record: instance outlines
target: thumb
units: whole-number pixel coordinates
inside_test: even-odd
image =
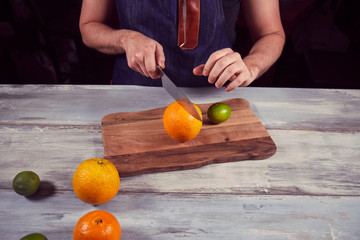
[[[165,67],[165,56],[163,51],[163,47],[159,44],[157,44],[156,47],[155,52],[156,64],[162,68],[163,70]]]
[[[198,66],[193,69],[193,74],[198,76],[202,76],[203,75],[203,71],[205,64],[202,64]]]

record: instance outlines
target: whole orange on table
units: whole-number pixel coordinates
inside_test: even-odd
[[[74,228],[73,235],[73,239],[76,240],[121,240],[121,228],[119,223],[115,216],[108,212],[103,210],[96,210],[86,214],[80,218]]]
[[[79,165],[74,174],[72,182],[74,191],[78,198],[83,201],[89,204],[98,205],[105,203],[111,200],[117,193],[119,189],[120,183],[120,178],[117,170],[113,164],[109,160],[97,158],[93,158],[84,161]]]
[[[199,133],[201,129],[202,125],[202,121],[195,118],[189,113],[176,101],[169,105],[166,109],[163,116],[163,121],[164,127],[168,135],[174,139],[180,142],[186,142],[196,137]],[[195,107],[201,117],[202,117],[202,113],[198,106],[194,104]]]

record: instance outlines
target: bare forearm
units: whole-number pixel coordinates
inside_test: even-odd
[[[280,56],[284,45],[285,39],[283,32],[278,32],[280,33],[275,33],[269,34],[260,38],[255,42],[248,55],[243,60],[249,69],[254,79],[258,78],[268,70],[277,60]]]
[[[84,24],[80,27],[84,44],[89,47],[97,50],[103,53],[108,54],[121,54],[125,52],[124,47],[124,43],[128,35],[132,33],[130,32],[132,31],[123,29],[121,30],[115,30],[104,24],[96,22],[89,22]]]

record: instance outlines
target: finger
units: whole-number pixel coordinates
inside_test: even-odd
[[[159,44],[157,44],[155,50],[155,54],[156,64],[162,68],[163,69],[165,69],[165,55],[163,51],[163,47]]]
[[[147,72],[152,79],[154,79],[158,78],[158,72],[157,72],[155,56],[150,54],[151,55],[146,56],[144,62],[145,68]]]
[[[237,73],[240,72],[240,67],[237,63],[233,63],[224,70],[218,78],[215,84],[215,87],[220,88],[229,80],[231,79],[232,80],[236,79]]]
[[[244,81],[243,82],[243,83],[239,85],[241,87],[245,87],[249,86],[251,82],[246,80]]]
[[[240,72],[239,76],[229,84],[226,86],[225,91],[228,92],[229,92],[235,89],[241,85],[242,83],[242,81],[240,77],[239,77],[241,74]]]
[[[203,75],[203,71],[205,64],[202,64],[198,66],[193,69],[193,74],[198,76],[202,76]]]
[[[143,68],[141,66],[142,63],[144,58],[142,54],[140,53],[138,53],[130,57],[127,55],[126,54],[127,58],[128,66],[135,71],[138,72],[144,76],[146,76],[146,72],[144,72]]]
[[[229,81],[231,81],[235,80],[238,74],[234,74],[234,75],[230,77]]]
[[[227,86],[225,89],[225,91],[229,92],[237,88],[238,87],[244,87],[248,86],[251,82],[250,78],[249,77],[246,73],[247,72],[240,72],[242,73],[238,74],[236,78],[229,84]]]
[[[140,64],[134,63],[132,64],[130,65],[132,66],[129,65],[130,68],[135,71],[138,72],[144,76],[145,76],[144,72],[142,70],[139,65]]]
[[[233,51],[233,50],[229,48],[224,48],[226,49],[219,50],[211,54],[209,58],[205,64],[203,71],[203,75],[206,76],[208,76],[211,70],[217,61],[219,59],[224,56]]]
[[[223,73],[230,65],[232,65],[240,60],[241,61],[240,55],[239,54],[235,52],[231,52],[219,59],[218,60],[215,64],[210,73],[208,79],[209,83],[214,83]],[[237,64],[233,66],[230,69],[232,72],[231,76],[232,75],[236,73],[236,69],[237,67],[240,68],[240,66],[241,65]],[[224,80],[228,80],[230,77],[229,75],[229,78]]]
[[[146,77],[148,77],[141,68],[140,65],[138,65],[132,68],[132,69],[137,72]]]
[[[139,65],[138,65],[133,68],[132,69],[137,72],[144,76],[145,76],[145,75]]]
[[[141,70],[139,72],[143,75],[147,77],[151,77],[150,76],[146,69],[144,62],[141,63],[137,65],[139,66],[137,67]]]

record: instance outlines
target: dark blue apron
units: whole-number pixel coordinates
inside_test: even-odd
[[[197,87],[210,86],[206,77],[200,76],[195,76],[192,71],[194,67],[205,63],[211,54],[216,51],[225,48],[232,47],[226,31],[226,25],[222,5],[222,0],[210,0],[202,1],[200,7],[200,26],[198,44],[196,48],[188,50],[181,49],[177,46],[178,16],[178,0],[115,0],[119,18],[120,29],[127,29],[137,31],[157,41],[163,46],[165,57],[165,72],[174,82],[177,86],[188,87]],[[142,76],[141,74],[129,68],[125,54],[120,54],[115,61],[112,84],[155,86],[161,86],[160,79],[153,79]]]

